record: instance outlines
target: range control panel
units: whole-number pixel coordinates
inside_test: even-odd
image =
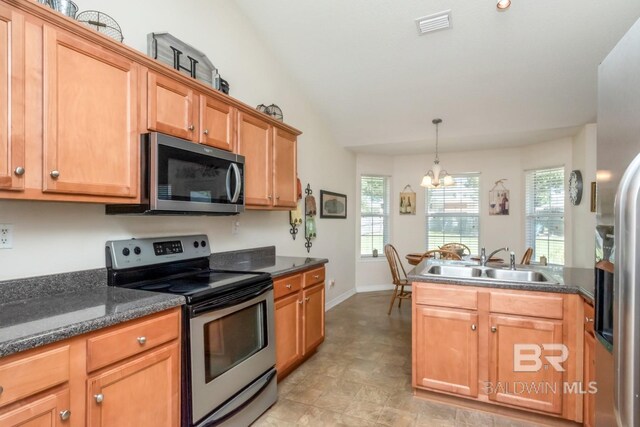
[[[175,261],[180,261],[210,256],[208,237],[203,235],[185,236],[120,240],[106,242],[106,252],[107,266],[116,270],[158,264]]]

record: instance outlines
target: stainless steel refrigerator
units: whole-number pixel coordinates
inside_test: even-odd
[[[603,61],[598,70],[597,190],[597,258],[611,261],[614,265],[610,285],[606,276],[596,276],[596,380],[598,384],[598,392],[596,396],[596,426],[640,427],[640,245],[640,106],[640,20],[633,26]],[[611,231],[613,231],[613,249],[611,245]]]

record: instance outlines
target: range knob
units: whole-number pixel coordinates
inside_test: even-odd
[[[137,256],[138,255],[141,253],[141,248],[137,246],[134,248],[134,252]]]
[[[193,244],[194,248],[198,248],[200,246],[198,241],[194,241]]]
[[[130,255],[130,251],[129,248],[125,248],[122,250],[122,254],[125,256],[129,256]]]
[[[201,243],[201,245],[203,248],[207,246],[207,245],[206,241],[202,240]]]

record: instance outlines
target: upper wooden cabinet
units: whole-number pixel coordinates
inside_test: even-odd
[[[101,196],[134,197],[138,194],[139,150],[137,118],[137,65],[131,61],[58,30],[44,26],[44,114],[45,120],[43,158],[43,191]]]
[[[285,209],[295,208],[297,203],[297,180],[297,136],[273,126],[256,116],[240,112],[238,122],[238,133],[237,152],[245,157],[245,200],[248,208],[265,209]]]
[[[196,121],[198,117],[196,113],[197,106],[196,99],[193,89],[161,74],[149,72],[147,81],[148,89],[148,112],[147,123],[148,129],[164,133],[189,140],[194,140],[198,125]]]
[[[235,147],[237,133],[236,132],[236,118],[237,110],[229,105],[205,95],[200,95],[200,116],[199,137],[198,142],[210,146],[229,151],[233,151]]]
[[[24,129],[25,123],[24,86],[24,16],[0,4],[0,189],[24,189],[25,157],[25,140]]]

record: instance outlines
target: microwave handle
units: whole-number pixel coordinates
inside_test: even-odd
[[[239,168],[236,163],[232,163],[231,166],[233,169],[235,173],[236,182],[235,191],[233,196],[231,199],[231,203],[236,203],[238,200],[240,193],[242,185],[241,178],[241,174]]]
[[[232,198],[230,186],[230,182],[232,167],[234,165],[232,162],[228,168],[226,175],[226,193],[228,198],[230,202],[232,202]]]

